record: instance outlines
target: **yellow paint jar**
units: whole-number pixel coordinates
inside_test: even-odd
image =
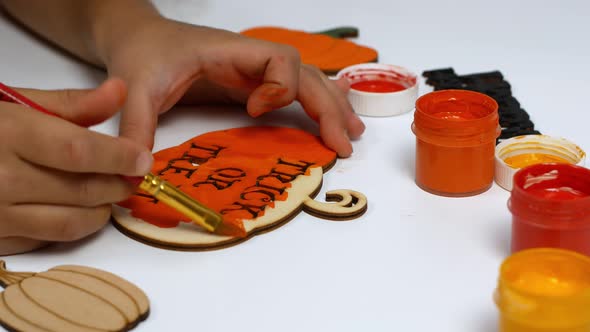
[[[521,251],[507,258],[501,266],[498,287],[495,294],[495,301],[500,311],[499,332],[590,332],[590,258],[572,251],[550,248],[537,248]]]
[[[580,166],[584,166],[585,160],[585,152],[575,144],[565,139],[542,135],[525,135],[515,137],[505,140],[496,146],[494,178],[496,183],[506,190],[511,190],[515,173],[522,168],[536,164],[545,163],[566,163]]]

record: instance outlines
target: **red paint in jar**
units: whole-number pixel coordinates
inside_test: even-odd
[[[416,184],[423,189],[434,194],[446,196],[469,196],[478,194],[485,191],[491,186],[494,175],[494,159],[496,139],[500,133],[498,110],[498,105],[495,100],[488,96],[480,93],[464,90],[441,90],[424,95],[417,100],[412,129],[416,136]]]
[[[590,170],[582,167],[568,164],[538,164],[521,169],[514,177],[514,184],[509,203],[509,208],[512,213],[512,252],[535,247],[552,247],[573,250],[590,256]]]
[[[402,91],[408,88],[403,85],[397,82],[382,80],[370,80],[366,81],[361,81],[351,84],[351,88],[358,91],[369,92],[384,93]]]

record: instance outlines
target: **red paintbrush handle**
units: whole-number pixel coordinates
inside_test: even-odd
[[[14,103],[29,107],[46,114],[52,116],[59,117],[56,113],[51,112],[34,102],[12,89],[1,83],[0,84],[0,101],[2,101]]]

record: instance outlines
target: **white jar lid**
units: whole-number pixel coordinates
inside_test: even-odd
[[[393,116],[405,113],[414,109],[418,93],[418,79],[415,74],[402,67],[391,65],[371,63],[366,63],[347,67],[341,70],[336,76],[337,80],[345,76],[351,84],[348,98],[355,112],[360,115],[381,117],[386,116]],[[354,86],[359,86],[364,83],[364,88]],[[388,85],[395,89],[387,89]]]
[[[503,141],[496,146],[495,155],[495,180],[498,185],[505,189],[511,191],[513,184],[513,178],[515,173],[521,168],[534,164],[548,162],[565,162],[580,166],[584,166],[585,160],[585,152],[575,144],[568,140],[544,135],[525,135],[511,138]],[[515,162],[514,157],[522,156],[525,162],[520,164]],[[545,154],[544,158],[538,158],[535,161],[534,155]],[[531,157],[526,161],[526,155]]]

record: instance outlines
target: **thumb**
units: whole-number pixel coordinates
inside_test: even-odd
[[[62,118],[69,121],[85,127],[98,124],[112,117],[122,106],[126,98],[127,90],[125,83],[118,78],[109,79],[95,89],[73,89],[48,91],[31,89],[16,89],[25,96],[39,104],[51,112],[56,114]]]

